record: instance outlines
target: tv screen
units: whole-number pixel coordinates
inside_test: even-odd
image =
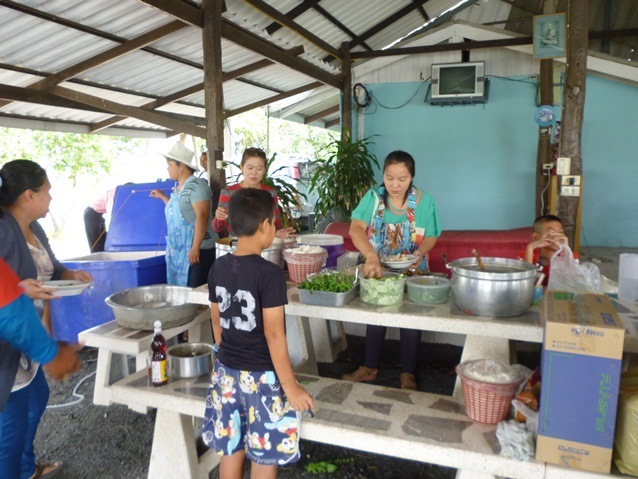
[[[439,87],[439,94],[445,95],[456,94],[474,94],[476,91],[476,68],[473,64],[469,66],[458,66],[451,68],[445,68],[440,70]]]
[[[484,62],[466,62],[462,63],[438,64],[432,65],[432,76],[430,103],[434,104],[460,104],[482,103],[487,100],[487,81],[484,74],[485,68]]]

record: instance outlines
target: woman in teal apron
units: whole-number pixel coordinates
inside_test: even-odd
[[[165,211],[167,226],[166,248],[167,284],[196,287],[206,283],[209,270],[213,262],[215,253],[214,245],[217,238],[211,227],[211,205],[212,193],[205,180],[193,175],[198,168],[197,161],[193,152],[180,143],[176,143],[165,156],[167,160],[169,177],[177,182],[177,186],[171,194],[170,198],[160,190],[153,190],[150,196],[162,199],[166,205]]]
[[[386,157],[383,168],[383,183],[381,187],[370,190],[353,211],[350,235],[354,244],[365,259],[364,272],[365,277],[381,277],[380,257],[404,253],[412,254],[417,257],[411,267],[427,270],[427,254],[434,246],[441,232],[438,216],[434,202],[430,195],[414,186],[415,164],[413,157],[404,151],[394,151]],[[364,364],[352,373],[343,375],[343,379],[356,382],[376,380],[387,327],[368,325],[366,333],[366,350]],[[415,374],[417,363],[418,348],[421,341],[421,331],[402,328],[400,332],[401,342],[401,388],[415,390],[417,386]]]

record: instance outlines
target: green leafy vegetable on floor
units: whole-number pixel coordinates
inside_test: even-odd
[[[328,273],[316,275],[310,279],[307,279],[300,284],[297,288],[308,290],[312,293],[315,291],[331,292],[340,293],[346,292],[353,288],[354,276],[344,273],[336,272],[338,273]]]
[[[323,474],[335,472],[337,469],[336,465],[330,462],[324,461],[318,462],[313,462],[306,465],[305,468],[308,473],[315,474]]]

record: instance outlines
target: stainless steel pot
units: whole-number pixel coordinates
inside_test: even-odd
[[[261,256],[265,259],[283,268],[284,264],[282,253],[284,242],[281,238],[274,238],[273,242],[267,249],[263,250]],[[237,238],[223,238],[216,241],[216,259],[226,254],[231,253],[237,248]]]
[[[205,343],[198,343],[183,343],[172,346],[167,350],[169,365],[169,376],[176,378],[192,378],[201,376],[205,374],[210,374],[213,368],[213,349],[212,345]]]
[[[197,311],[198,304],[188,303],[187,294],[193,288],[163,284],[126,289],[111,295],[104,300],[112,308],[118,325],[126,328],[144,330],[153,330],[153,324],[157,320],[162,321],[162,328],[166,329],[179,326],[187,323],[193,319]]]
[[[452,270],[451,286],[452,300],[460,310],[476,315],[499,317],[511,317],[523,314],[529,309],[532,300],[534,281],[536,271],[533,265],[524,261],[502,258],[482,258],[486,271],[481,271],[476,258],[462,258],[445,265]]]

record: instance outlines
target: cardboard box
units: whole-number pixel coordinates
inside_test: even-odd
[[[536,458],[543,461],[590,471],[609,473],[611,466],[625,328],[617,315],[612,302],[607,296],[594,294],[578,295],[548,290],[545,295],[541,307],[541,315],[544,326],[544,338],[541,363],[542,369],[539,425]]]

